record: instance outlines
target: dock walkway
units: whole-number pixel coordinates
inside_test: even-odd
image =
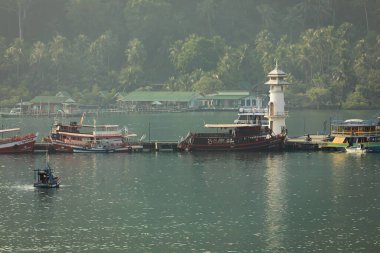
[[[311,140],[309,141],[306,140],[306,136],[292,137],[287,138],[285,142],[284,149],[285,151],[306,150],[318,150],[323,141],[326,137],[326,135],[310,135]],[[141,150],[132,150],[135,151],[142,151],[146,152],[159,151],[178,151],[177,147],[178,141],[164,140],[151,140],[153,141],[148,141],[140,143],[144,148]],[[53,151],[51,143],[35,143],[35,152],[44,152],[48,151],[51,152]]]
[[[324,142],[324,139],[328,136],[324,135],[308,135],[312,139],[308,141],[306,137],[308,137],[307,136],[289,137],[285,142],[285,149],[288,150],[319,150],[320,145]]]

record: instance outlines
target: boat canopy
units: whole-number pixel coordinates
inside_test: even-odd
[[[92,138],[98,138],[96,137],[107,138],[118,137],[122,137],[122,135],[120,132],[116,131],[95,131],[92,134],[88,133],[77,133],[63,132],[59,133],[59,134],[72,137]]]
[[[15,132],[20,131],[20,128],[14,128],[10,129],[0,129],[0,133]]]
[[[246,113],[240,113],[237,115],[242,116],[256,116],[257,115],[262,116],[266,114],[265,112],[260,112],[250,113],[244,112]]]
[[[344,121],[346,123],[361,123],[365,121],[361,119],[349,119]]]
[[[254,126],[251,124],[205,124],[204,127],[207,128],[237,128],[250,127]]]
[[[344,121],[340,120],[336,120],[332,121],[331,125],[334,126],[345,126],[349,127],[358,126],[376,126],[377,124],[378,123],[370,120],[354,119],[349,119]]]

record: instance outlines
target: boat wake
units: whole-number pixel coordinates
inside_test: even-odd
[[[15,190],[24,191],[31,191],[35,189],[32,184],[29,185],[26,184],[22,185],[14,185],[6,188],[10,188]]]

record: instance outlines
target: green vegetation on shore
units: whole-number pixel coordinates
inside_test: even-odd
[[[54,94],[58,91],[69,91],[79,102],[96,103],[91,95],[103,90],[127,92],[158,83],[165,84],[166,90],[195,91],[206,94],[219,90],[253,89],[265,93],[269,90],[264,84],[268,72],[272,69],[277,58],[280,68],[289,74],[289,80],[292,84],[286,92],[287,107],[366,109],[380,107],[380,0],[235,0],[117,0],[113,1],[91,0],[0,0],[0,106],[12,106],[21,100],[27,100],[36,95]]]

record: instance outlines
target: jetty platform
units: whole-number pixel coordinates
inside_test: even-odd
[[[34,151],[35,153],[46,152],[52,152],[53,150],[52,144],[51,143],[39,142],[40,143],[35,143],[34,146]]]
[[[145,151],[143,152],[162,151],[177,151],[177,147],[178,141],[148,141],[146,142],[132,143],[131,142],[132,146],[131,152],[138,152]],[[47,152],[54,153],[54,151],[53,147],[51,143],[39,142],[40,143],[35,143],[34,148],[34,152],[37,153],[43,153]]]
[[[293,137],[288,137],[285,142],[284,147],[284,151],[299,151],[303,150],[306,151],[315,150],[320,150],[320,146],[324,141],[327,135],[309,135],[310,139],[307,141],[307,135],[303,136]],[[132,152],[142,152],[140,151],[147,152],[168,152],[178,151],[177,147],[178,141],[168,140],[152,140],[138,143],[134,143],[138,146],[143,147],[142,149],[140,148],[132,149]],[[35,153],[42,152],[53,152],[53,148],[51,143],[35,143]]]
[[[320,150],[320,145],[324,142],[327,137],[326,135],[303,135],[305,136],[292,137],[288,137],[285,142],[285,150]],[[308,141],[307,137],[311,138]]]

